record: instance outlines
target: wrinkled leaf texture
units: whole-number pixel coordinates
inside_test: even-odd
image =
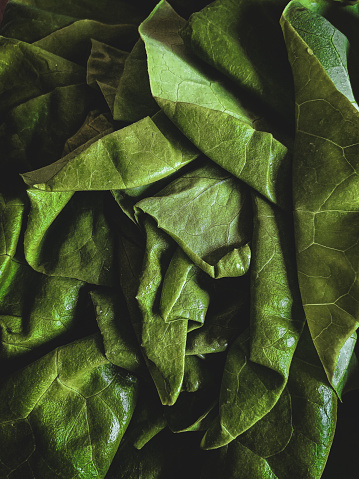
[[[346,6],[331,1],[239,0],[148,2],[110,0],[102,1],[10,0],[0,30],[0,138],[1,146],[0,181],[0,478],[157,479],[172,478],[325,479],[356,474],[342,420],[347,397],[357,398],[359,378],[355,344],[358,319],[357,123],[358,119],[358,5]],[[334,437],[339,402],[338,443]]]

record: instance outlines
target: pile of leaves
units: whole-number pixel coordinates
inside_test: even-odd
[[[0,477],[11,479],[165,479],[181,477],[197,479],[304,479],[357,477],[353,460],[359,442],[348,435],[358,430],[357,408],[359,372],[356,356],[356,331],[359,315],[359,105],[359,6],[329,1],[239,0],[147,2],[147,10],[135,0],[61,0],[16,0],[8,3],[0,30],[0,154],[0,326],[1,330],[0,433]]]

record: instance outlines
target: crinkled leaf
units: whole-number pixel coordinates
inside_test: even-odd
[[[298,478],[319,479],[324,469],[333,439],[336,422],[337,399],[335,393],[328,384],[318,358],[312,350],[313,346],[309,334],[305,333],[299,345],[299,354],[295,355],[291,368],[287,387],[272,410],[250,429],[228,445],[212,453],[212,458],[206,464],[203,477],[219,477],[211,474],[213,470],[220,469],[222,478],[229,479],[240,478],[244,476],[256,479],[268,478],[273,479],[285,479],[289,477]]]
[[[155,196],[144,199],[136,205],[136,209],[147,213],[153,217],[160,228],[166,232],[175,240],[194,263],[212,277],[237,276],[245,274],[248,269],[250,261],[250,249],[248,244],[251,226],[249,198],[246,186],[233,178],[225,171],[213,165],[208,164],[184,175],[170,184]],[[202,216],[204,209],[208,212],[206,216]]]
[[[114,105],[117,88],[124,69],[124,63],[129,53],[93,39],[91,39],[92,49],[87,61],[87,82],[91,87],[100,89],[105,99],[113,116]]]
[[[3,129],[1,133],[2,149],[4,157],[1,167],[2,181],[6,184],[9,180],[13,181],[10,176],[11,172],[18,177],[18,173],[45,166],[58,159],[61,155],[64,143],[69,137],[73,135],[83,122],[90,104],[88,97],[88,88],[84,83],[56,88],[50,92],[31,99],[11,109],[4,117]]]
[[[80,3],[75,3],[71,0],[64,0],[60,3],[56,0],[17,0],[17,3],[30,6],[34,6],[44,11],[65,15],[70,15],[79,19],[83,18],[96,20],[100,22],[112,24],[117,24],[121,23],[126,24],[138,24],[150,9],[151,5],[146,8],[142,7],[139,12],[136,0],[129,4],[127,1],[115,0],[104,0],[100,3],[95,0],[85,0]]]
[[[74,192],[46,192],[34,189],[29,189],[28,194],[31,204],[31,208],[25,234],[24,244],[26,260],[35,270],[51,276],[57,276],[75,278],[94,284],[111,285],[115,282],[116,270],[113,260],[114,239],[107,219],[104,212],[105,198],[101,192],[90,192],[74,196]]]
[[[45,36],[58,29],[70,24],[77,19],[67,15],[55,14],[42,9],[37,8],[34,6],[23,5],[15,1],[11,1],[5,11],[0,31],[0,35],[10,38],[14,38],[26,42],[31,43]]]
[[[358,232],[357,167],[359,114],[352,100],[343,57],[343,36],[338,32],[323,18],[307,10],[296,2],[288,4],[282,18],[282,25],[295,80],[297,112],[297,126],[293,172],[293,181],[297,258],[300,288],[306,316],[313,340],[330,382],[340,396],[344,383],[348,366],[356,340],[355,331],[358,325]],[[308,23],[314,21],[322,35],[325,48],[313,41],[314,36],[308,32]],[[338,128],[338,124],[345,125],[345,129]]]
[[[143,266],[143,272],[140,279],[139,289],[136,296],[142,315],[141,345],[148,362],[148,367],[154,381],[163,404],[171,405],[175,402],[181,390],[183,380],[187,325],[188,321],[183,319],[166,323],[159,314],[160,288],[166,269],[175,249],[175,244],[165,233],[157,229],[153,221],[149,218],[145,218],[144,223],[146,234],[146,249]]]
[[[228,442],[248,429],[270,411],[279,399],[287,382],[291,362],[304,322],[304,315],[296,279],[295,252],[293,246],[293,234],[287,214],[261,197],[254,196],[254,228],[252,244],[253,250],[253,259],[251,275],[251,287],[250,334],[245,334],[239,337],[229,350],[222,380],[220,399],[220,422],[215,424],[204,439],[203,445],[209,449]]]
[[[113,132],[113,126],[112,124],[105,115],[96,110],[91,110],[88,114],[84,122],[74,135],[73,135],[67,139],[63,148],[62,154],[63,158],[71,153],[73,157],[99,138]]]
[[[119,297],[118,292],[113,292],[97,290],[91,292],[91,298],[94,304],[96,313],[96,319],[103,338],[106,358],[113,364],[134,373],[138,373],[143,365],[143,359],[138,346],[129,318],[127,309],[123,298]]]
[[[79,321],[79,308],[82,304],[81,295],[84,283],[75,279],[49,277],[33,271],[28,265],[9,260],[6,268],[1,277],[0,286],[0,316],[1,342],[0,359],[5,359],[22,355],[33,349],[43,345],[69,331],[73,334],[81,324],[83,330],[85,321]],[[51,303],[47,299],[51,297]]]
[[[6,476],[20,467],[24,474],[27,467],[27,474],[23,477],[29,477],[31,470],[35,477],[49,477],[49,472],[60,477],[84,477],[104,478],[132,415],[136,401],[137,381],[133,376],[124,373],[109,363],[103,355],[99,346],[98,336],[93,336],[57,349],[16,373],[3,384],[0,390],[0,417],[1,439],[0,459],[1,475]]]
[[[178,247],[172,258],[165,275],[161,294],[160,305],[160,309],[161,315],[166,322],[174,321],[180,318],[199,323],[198,326],[203,325],[210,299],[208,291],[201,285],[200,277],[201,279],[200,271],[191,261],[181,248]],[[189,324],[189,328],[196,327]]]
[[[186,355],[206,355],[212,353],[218,353],[226,351],[228,347],[249,324],[249,282],[247,276],[243,276],[236,278],[223,278],[214,280],[208,290],[210,294],[210,302],[204,325],[200,328],[190,332],[187,337]]]
[[[0,111],[3,112],[12,107],[19,105],[25,101],[48,92],[57,87],[65,86],[78,83],[82,83],[85,79],[85,72],[83,68],[62,58],[19,40],[0,37],[0,45],[2,53],[1,59],[0,88]]]
[[[173,130],[173,126],[162,121],[158,126],[152,118],[147,117],[139,121],[105,136],[91,145],[76,156],[72,155],[42,169],[22,175],[25,182],[41,190],[54,191],[105,190],[130,188],[149,184],[174,172],[197,157],[197,151],[187,140],[183,141],[182,135],[178,132]]]

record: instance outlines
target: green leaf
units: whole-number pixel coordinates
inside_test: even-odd
[[[34,6],[45,11],[65,15],[70,15],[79,19],[83,18],[88,19],[93,19],[103,23],[116,24],[122,23],[125,24],[138,24],[145,15],[149,12],[150,6],[146,8],[142,7],[140,13],[138,6],[135,5],[136,1],[130,4],[126,1],[116,0],[103,0],[100,4],[95,0],[85,0],[81,3],[75,3],[71,0],[64,0],[60,3],[56,0],[17,0],[16,3],[29,6]]]
[[[172,258],[165,275],[161,294],[160,305],[160,309],[161,315],[166,322],[175,321],[180,318],[198,323],[197,326],[201,326],[204,322],[210,299],[208,291],[201,285],[201,278],[200,271],[191,261],[181,248],[177,248]],[[196,326],[189,324],[189,328]]]
[[[210,296],[210,302],[204,325],[200,328],[190,332],[187,337],[186,355],[206,355],[210,353],[218,353],[226,351],[229,346],[249,324],[249,286],[248,275],[236,278],[224,278],[213,280],[211,285],[208,289]]]
[[[243,103],[233,92],[233,88],[227,85],[219,75],[201,62],[186,49],[178,31],[185,26],[185,21],[174,12],[168,3],[162,0],[138,29],[145,44],[148,58],[148,67],[152,94],[162,109],[186,136],[208,157],[232,174],[247,183],[269,199],[287,209],[291,201],[288,189],[283,186],[288,182],[290,173],[290,155],[286,147],[279,142],[269,133],[254,130],[252,124],[258,118],[258,114],[249,113]]]
[[[166,405],[174,404],[181,390],[183,380],[187,326],[188,320],[171,321],[166,323],[160,315],[158,309],[160,297],[160,288],[166,269],[175,249],[175,244],[167,235],[157,228],[151,218],[147,217],[143,221],[146,233],[146,250],[143,265],[143,271],[136,297],[142,314],[141,337],[141,345],[148,362],[147,364],[158,391],[162,403]]]
[[[297,126],[293,172],[293,188],[295,212],[295,227],[299,283],[306,316],[313,340],[330,382],[340,396],[344,385],[348,366],[356,340],[356,330],[358,326],[358,247],[357,154],[359,114],[350,91],[345,66],[342,61],[344,40],[342,35],[338,32],[323,18],[294,2],[289,4],[283,15],[282,25],[295,81],[297,112]],[[307,32],[308,22],[316,22],[316,32],[322,35],[327,50],[311,40],[316,37]],[[336,46],[328,40],[328,35],[336,42]],[[346,126],[338,129],[338,124]]]
[[[23,5],[15,1],[11,1],[6,7],[1,25],[0,34],[8,38],[14,38],[26,42],[31,43],[45,36],[58,29],[70,24],[76,20],[76,18],[65,15],[51,13],[33,6]]]
[[[210,453],[212,457],[207,462],[203,471],[203,477],[219,477],[211,474],[215,468],[221,471],[221,477],[228,479],[247,477],[255,479],[269,478],[274,479],[285,479],[289,476],[295,479],[319,479],[325,466],[333,438],[336,422],[337,399],[335,393],[328,384],[315,351],[308,331],[306,331],[298,347],[298,353],[293,359],[287,387],[283,392],[277,403],[266,416],[228,445]]]
[[[261,197],[254,195],[254,227],[252,245],[253,253],[251,284],[250,334],[245,333],[238,338],[229,350],[223,375],[220,396],[220,418],[208,432],[202,443],[205,448],[217,447],[230,441],[252,426],[272,409],[282,394],[287,382],[292,358],[304,324],[304,315],[297,283],[297,276],[293,243],[293,234],[287,214]]]
[[[71,157],[73,157],[81,151],[87,148],[91,144],[103,136],[113,132],[113,125],[104,114],[100,114],[98,110],[91,110],[88,114],[84,122],[74,135],[68,138],[63,146],[62,157],[72,154]]]
[[[6,263],[15,255],[21,232],[22,224],[25,212],[25,207],[26,203],[23,195],[10,195],[0,194],[0,256],[1,272],[5,267]]]
[[[0,80],[0,111],[3,112],[12,107],[48,92],[58,87],[81,83],[85,80],[85,73],[82,67],[43,50],[39,48],[18,40],[0,37],[0,45],[2,53]]]
[[[109,25],[93,20],[83,19],[66,26],[51,33],[35,42],[34,45],[68,60],[79,64],[85,66],[91,50],[91,41],[95,40],[117,47],[126,51],[130,49],[136,41],[138,37],[137,27],[131,24],[119,25]]]
[[[114,120],[120,120],[128,122],[135,122],[145,117],[154,115],[158,110],[158,106],[151,94],[147,68],[147,58],[144,43],[139,39],[126,59],[123,73],[119,81],[114,102],[113,113]]]
[[[163,121],[156,124],[155,119],[146,118],[107,135],[95,142],[75,156],[66,157],[47,167],[22,175],[24,181],[40,190],[56,191],[106,190],[131,188],[149,184],[174,172],[194,159],[198,156],[197,151],[186,139],[184,143],[179,132],[173,131],[173,126]],[[141,162],[141,171],[137,166]]]
[[[91,39],[92,49],[87,61],[87,82],[91,87],[100,89],[105,99],[113,116],[114,104],[118,85],[124,69],[124,63],[129,53],[93,39]]]
[[[81,295],[84,283],[75,279],[49,277],[33,271],[28,265],[9,260],[6,269],[2,275],[0,285],[0,319],[1,339],[0,358],[3,360],[17,356],[23,355],[35,348],[45,345],[50,341],[61,337],[68,331],[73,335],[79,326],[84,327],[84,321],[79,321],[79,314],[83,313]]]
[[[152,216],[160,228],[166,232],[172,237],[195,264],[212,277],[237,276],[245,274],[249,268],[250,256],[250,249],[248,243],[251,231],[250,206],[246,187],[217,166],[209,164],[184,175],[171,183],[156,195],[140,201],[135,208]],[[207,216],[203,216],[204,209],[208,212]]]
[[[5,184],[12,180],[10,176],[33,169],[46,166],[60,157],[65,141],[76,132],[84,120],[90,104],[88,97],[88,88],[84,83],[56,88],[50,92],[33,98],[11,109],[3,118],[2,142],[4,159],[1,166],[1,172],[2,180]]]
[[[63,477],[84,477],[104,478],[132,415],[136,401],[137,380],[129,374],[125,374],[107,361],[101,351],[98,336],[93,336],[59,348],[14,374],[0,389],[0,417],[1,439],[0,461],[1,473],[4,477],[21,467],[23,472],[27,467],[27,478],[31,473],[36,477],[54,476]]]
[[[90,293],[96,312],[96,319],[103,338],[106,358],[113,364],[134,373],[138,373],[143,366],[143,360],[128,316],[128,312],[123,298],[119,297],[118,292],[100,291],[95,290]]]
[[[292,83],[291,73],[279,23],[280,16],[287,0],[257,0],[250,2],[243,0],[236,1],[230,0],[217,0],[200,11],[193,14],[184,28],[180,33],[186,45],[202,59],[232,80],[243,89],[243,95],[250,96],[251,109],[256,104],[259,109],[264,109],[264,113],[269,114],[272,122],[276,120],[275,114],[281,117],[281,127],[283,127],[283,118],[287,122],[293,122],[293,90],[289,87]],[[264,38],[271,39],[264,43]]]
[[[111,285],[115,282],[116,270],[113,260],[114,238],[104,211],[105,198],[101,192],[89,192],[74,196],[74,192],[46,192],[34,189],[29,189],[28,194],[31,204],[31,208],[25,233],[24,243],[26,259],[32,268],[47,275],[74,278],[95,284]]]

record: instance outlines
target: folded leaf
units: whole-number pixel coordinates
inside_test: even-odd
[[[357,271],[358,257],[358,212],[357,145],[359,141],[359,114],[353,99],[343,57],[345,53],[345,39],[322,17],[306,9],[296,2],[288,4],[282,18],[282,25],[295,81],[297,112],[297,126],[293,172],[293,188],[295,212],[295,227],[299,283],[306,316],[313,340],[330,382],[340,396],[344,385],[348,366],[356,340],[355,332],[358,326],[358,312],[359,288]],[[316,25],[316,33],[321,32],[323,44],[319,44],[308,26],[313,21]],[[339,121],[345,128],[338,128]]]
[[[154,115],[158,110],[158,106],[151,94],[147,68],[147,60],[145,48],[142,40],[139,39],[126,59],[123,73],[119,81],[115,97],[113,111],[113,116],[115,120],[120,120],[128,122],[135,122],[145,117]]]
[[[257,0],[250,2],[243,0],[236,1],[230,0],[217,0],[191,16],[188,23],[180,33],[186,45],[201,58],[231,79],[244,90],[242,95],[251,95],[251,103],[260,107],[270,108],[271,121],[275,120],[274,114],[280,115],[282,128],[284,117],[286,122],[292,122],[294,113],[293,104],[294,96],[291,87],[291,73],[279,23],[280,16],[287,0],[275,0],[267,1]],[[271,40],[263,43],[264,37]]]
[[[16,106],[25,101],[53,90],[54,88],[78,83],[82,83],[85,79],[85,73],[82,67],[43,50],[39,48],[18,40],[0,37],[0,45],[2,53],[2,59],[0,77],[1,82],[0,91],[0,111],[3,112],[12,107]]]
[[[87,61],[87,83],[92,87],[100,89],[113,116],[114,103],[118,85],[124,69],[124,63],[129,53],[93,39],[91,39],[92,49]]]
[[[187,336],[186,355],[207,355],[211,353],[220,353],[225,351],[249,325],[249,286],[248,275],[236,278],[223,278],[212,280],[212,284],[208,288],[210,295],[210,303],[203,326],[190,332]],[[221,364],[220,360],[216,360]]]
[[[191,261],[181,248],[178,247],[172,258],[165,275],[161,294],[160,305],[160,309],[161,315],[166,322],[178,320],[179,318],[198,323],[198,327],[203,325],[210,299],[208,291],[201,285],[201,277],[199,268],[195,267]],[[189,330],[197,326],[194,325],[189,323]]]
[[[213,165],[209,164],[184,175],[171,183],[156,195],[140,201],[135,208],[152,216],[160,228],[166,232],[172,237],[195,264],[212,277],[238,276],[246,273],[249,267],[250,257],[249,239],[251,226],[249,198],[245,185],[230,177],[227,172]],[[206,216],[202,216],[204,210],[208,212]]]
[[[94,284],[112,285],[116,277],[116,269],[113,263],[114,238],[104,212],[104,198],[100,192],[92,192],[84,193],[80,196],[74,196],[74,192],[46,192],[34,189],[29,189],[28,194],[31,204],[30,212],[24,240],[25,256],[29,264],[37,271],[52,276],[75,278]]]
[[[84,83],[56,88],[50,92],[31,99],[13,108],[3,117],[4,123],[1,135],[3,147],[2,151],[4,156],[1,167],[4,184],[10,180],[9,176],[13,170],[17,177],[19,173],[46,166],[59,158],[66,140],[76,132],[83,122],[90,104],[88,97],[88,87]]]
[[[319,479],[323,472],[333,439],[336,422],[337,399],[335,393],[327,383],[326,378],[316,355],[308,332],[306,332],[298,347],[299,351],[293,359],[287,387],[283,392],[274,408],[250,429],[228,445],[216,451],[211,452],[212,458],[206,462],[203,472],[203,477],[219,477],[212,472],[219,469],[224,479],[240,478],[244,476],[256,479],[268,478],[275,479],[285,479],[289,476],[295,479]]]
[[[87,331],[84,327],[85,321],[80,320],[83,303],[81,296],[83,289],[84,283],[74,279],[49,277],[33,271],[28,265],[9,260],[6,269],[1,276],[0,287],[0,319],[1,339],[0,356],[2,360],[22,355],[34,349],[45,345],[53,340],[61,339],[65,332],[69,332],[74,336],[80,327],[82,332]],[[89,324],[89,318],[86,319]]]
[[[304,324],[304,315],[296,279],[297,275],[293,239],[293,232],[287,214],[261,197],[254,195],[254,227],[252,244],[253,256],[251,279],[250,333],[244,333],[236,340],[229,350],[223,375],[220,397],[220,418],[207,433],[203,440],[203,446],[207,448],[217,447],[227,443],[251,427],[272,409],[281,396],[286,385],[292,358]]]
[[[76,18],[65,15],[51,13],[33,6],[25,5],[15,1],[11,1],[4,13],[4,17],[2,22],[0,31],[1,35],[10,38],[14,38],[26,42],[31,43],[43,37],[60,28],[70,24],[76,20]]]
[[[290,156],[286,147],[272,137],[270,133],[255,131],[252,124],[259,115],[248,112],[240,100],[233,92],[233,88],[226,84],[221,77],[197,59],[191,52],[187,51],[179,34],[179,30],[185,26],[185,21],[177,15],[166,1],[162,0],[138,29],[146,46],[150,82],[152,94],[162,109],[187,137],[208,157],[232,174],[247,183],[273,202],[280,204],[284,208],[288,208],[290,197],[284,185],[288,182],[290,173]]]
[[[95,40],[110,44],[127,51],[133,46],[138,37],[137,27],[134,25],[108,25],[93,20],[83,19],[66,26],[51,33],[35,42],[33,44],[47,51],[84,66],[86,66],[87,60],[91,50],[91,40]]]
[[[119,297],[118,293],[98,291],[91,291],[91,298],[95,306],[97,322],[103,338],[106,358],[113,364],[134,373],[138,373],[143,365],[143,360],[132,328],[130,323],[126,306],[122,303],[123,299]]]
[[[85,0],[80,4],[71,2],[73,0],[64,0],[60,3],[56,0],[17,0],[17,3],[31,6],[35,6],[38,8],[52,13],[70,15],[77,18],[93,19],[104,23],[115,24],[121,23],[126,24],[132,23],[137,24],[147,13],[145,8],[142,8],[140,13],[137,5],[130,4],[126,1],[116,0],[103,0],[100,5],[96,0]],[[151,7],[149,5],[148,12]]]
[[[186,139],[183,143],[183,136],[170,125],[162,121],[158,126],[154,120],[147,117],[126,127],[109,134],[92,144],[76,156],[72,155],[44,168],[22,175],[24,181],[40,190],[57,191],[102,190],[123,189],[146,185],[164,177],[174,172],[197,157],[197,151]],[[138,164],[142,164],[139,171]]]
[[[88,114],[84,122],[74,135],[68,138],[63,148],[62,156],[66,156],[71,153],[73,157],[92,143],[101,137],[113,132],[113,125],[104,114],[100,114],[97,110],[91,110]]]
[[[183,380],[187,326],[187,320],[179,320],[166,323],[159,314],[158,308],[160,288],[166,268],[175,249],[175,244],[165,233],[157,229],[153,221],[149,218],[145,218],[144,223],[146,234],[146,249],[143,266],[143,271],[136,297],[142,314],[141,346],[148,361],[148,367],[156,386],[162,403],[166,405],[174,404],[181,390]]]

